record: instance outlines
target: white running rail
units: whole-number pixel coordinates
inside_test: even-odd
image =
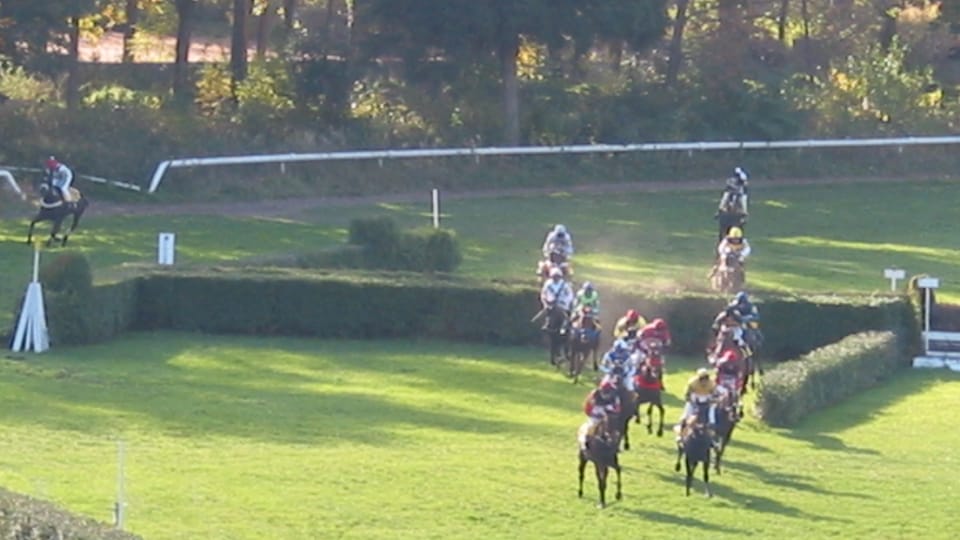
[[[151,179],[147,192],[155,193],[169,168],[176,168],[248,164],[285,163],[310,161],[392,159],[429,157],[484,156],[567,154],[590,153],[618,153],[656,151],[691,151],[824,148],[855,147],[899,147],[920,145],[943,145],[960,143],[960,136],[932,136],[925,137],[766,141],[660,143],[627,144],[621,145],[601,144],[591,145],[458,148],[392,150],[350,151],[311,153],[292,153],[278,154],[183,158],[163,161],[158,164]]]

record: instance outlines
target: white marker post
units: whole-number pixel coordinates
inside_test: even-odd
[[[30,351],[43,352],[49,349],[49,338],[45,314],[42,287],[38,279],[39,267],[39,250],[35,243],[34,251],[32,281],[28,286],[24,302],[20,314],[11,349],[15,352]]]
[[[917,286],[924,290],[924,303],[925,307],[924,324],[924,353],[929,355],[929,336],[930,332],[931,290],[939,288],[939,278],[925,277],[917,280]]]
[[[891,291],[895,292],[897,288],[897,280],[905,279],[905,270],[901,269],[893,268],[886,268],[883,273],[884,277],[891,281]]]
[[[435,229],[439,228],[440,217],[439,212],[439,193],[438,189],[432,189],[432,207],[433,225]]]
[[[158,242],[158,265],[173,265],[175,258],[175,233],[159,233]]]

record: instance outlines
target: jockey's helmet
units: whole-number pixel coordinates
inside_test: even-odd
[[[60,164],[54,156],[50,156],[45,162],[45,166],[47,170],[53,170],[57,168]]]
[[[665,321],[661,318],[658,318],[653,320],[653,327],[658,330],[665,330],[667,326]]]
[[[709,379],[710,373],[708,369],[706,368],[699,368],[696,373],[698,379],[702,380]]]
[[[739,227],[731,227],[727,234],[727,238],[734,239],[741,239],[743,236],[743,230]]]
[[[630,309],[626,314],[627,321],[631,323],[636,323],[639,319],[639,313],[634,309]]]
[[[734,299],[734,303],[738,305],[745,304],[749,302],[749,298],[747,292],[741,291],[735,295]]]
[[[557,224],[554,228],[554,233],[559,236],[565,236],[567,232],[566,228],[565,226],[561,224]]]
[[[585,282],[584,282],[582,286],[582,290],[589,292],[593,290],[593,286],[591,282],[587,281]]]
[[[612,380],[608,379],[601,383],[600,388],[600,392],[605,395],[608,395],[612,393],[616,390],[616,384]]]
[[[734,168],[733,175],[734,177],[742,182],[748,181],[748,175],[746,171],[742,168],[738,166]]]

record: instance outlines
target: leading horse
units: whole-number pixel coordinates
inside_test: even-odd
[[[586,442],[579,450],[579,462],[578,469],[579,483],[578,496],[582,498],[585,468],[588,461],[594,464],[598,484],[599,498],[598,507],[603,509],[606,505],[606,490],[609,473],[611,467],[616,473],[616,500],[622,500],[621,481],[621,467],[618,460],[619,435],[614,427],[616,424],[611,422],[609,416],[595,432],[587,435]]]
[[[45,181],[39,188],[41,198],[39,210],[30,223],[26,243],[31,245],[34,228],[37,223],[45,221],[53,222],[50,235],[46,242],[46,246],[50,246],[59,239],[61,246],[65,246],[71,233],[76,229],[81,218],[89,205],[89,201],[78,190],[71,188],[74,196],[72,201],[64,201],[59,189],[53,187]],[[57,235],[62,226],[63,222],[68,216],[72,216],[72,221],[61,239]]]

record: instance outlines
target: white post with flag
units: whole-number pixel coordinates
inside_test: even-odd
[[[49,339],[44,306],[42,287],[38,279],[39,271],[39,250],[34,244],[34,251],[32,281],[28,286],[11,347],[12,351],[19,352],[26,351],[43,352],[49,349]]]

